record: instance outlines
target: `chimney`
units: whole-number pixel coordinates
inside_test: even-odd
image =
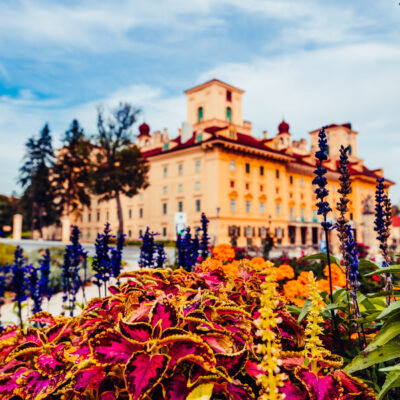
[[[267,138],[267,132],[265,129],[262,133],[263,137],[263,140],[266,140]]]
[[[190,123],[185,121],[185,122],[182,123],[182,130],[181,139],[181,143],[184,143],[190,139],[193,135],[193,125]]]

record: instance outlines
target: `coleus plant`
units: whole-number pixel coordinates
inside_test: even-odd
[[[263,338],[256,335],[257,328],[255,321],[260,317],[261,303],[261,287],[269,273],[269,268],[251,269],[244,261],[240,267],[238,276],[227,275],[220,269],[205,271],[200,265],[194,273],[182,270],[148,269],[122,274],[128,280],[119,286],[109,286],[110,296],[91,300],[80,315],[75,317],[53,316],[45,312],[36,313],[31,319],[41,327],[21,329],[9,327],[0,334],[0,399],[66,399],[137,400],[160,399],[174,400],[219,399],[241,400],[258,398],[261,391],[256,379],[264,372],[258,367],[262,359],[256,350]],[[281,346],[283,370],[288,377],[280,391],[289,399],[332,400],[342,398],[374,399],[371,391],[359,381],[338,369],[341,361],[333,357],[336,364],[326,362],[316,371],[304,366],[304,360],[305,329],[287,312],[283,298],[277,296],[274,302],[275,306],[274,314],[279,321],[273,331]]]

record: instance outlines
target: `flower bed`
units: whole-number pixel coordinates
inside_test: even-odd
[[[287,310],[286,301],[276,290],[275,278],[276,272],[271,264],[259,259],[239,262],[233,273],[224,270],[221,266],[210,269],[208,264],[219,261],[210,259],[198,266],[195,272],[187,272],[181,269],[142,270],[121,275],[127,280],[119,287],[110,286],[111,296],[91,300],[80,315],[74,317],[52,316],[44,312],[35,315],[31,321],[41,327],[20,330],[16,327],[7,328],[0,336],[0,399],[174,399],[252,399],[256,398],[271,399],[375,399],[373,392],[360,381],[340,370],[343,361],[315,339],[321,332],[314,333],[304,327],[315,327],[312,312],[306,323],[298,323]],[[275,321],[271,328],[262,328],[266,320]],[[313,303],[318,310],[318,301]]]

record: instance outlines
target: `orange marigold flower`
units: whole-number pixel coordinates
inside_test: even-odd
[[[228,244],[219,244],[213,248],[213,255],[215,259],[223,261],[223,262],[230,261],[234,260],[235,256],[235,252],[233,248]]]
[[[318,290],[321,292],[325,292],[330,293],[330,289],[329,282],[327,279],[322,279],[317,282],[318,288]]]
[[[295,275],[294,272],[293,268],[289,265],[285,263],[276,268],[276,280],[278,281],[286,279],[293,279]]]
[[[332,281],[333,288],[338,287],[342,288],[346,286],[346,277],[345,273],[338,265],[331,263]],[[324,269],[324,274],[328,279],[329,277],[329,268],[327,264]]]

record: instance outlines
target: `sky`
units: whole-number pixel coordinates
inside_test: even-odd
[[[111,108],[121,101],[129,101],[142,110],[138,123],[145,121],[155,130],[167,128],[173,137],[185,119],[186,109],[184,90],[213,78],[223,80],[244,90],[243,119],[253,122],[253,135],[260,136],[263,129],[274,135],[283,117],[289,124],[293,139],[308,138],[308,132],[326,124],[351,122],[354,130],[358,131],[358,151],[368,168],[384,168],[385,176],[398,184],[391,189],[392,202],[400,203],[400,8],[399,1],[349,0],[162,0],[109,0],[64,1],[50,0],[0,0],[0,194],[22,193],[17,184],[18,169],[21,165],[26,140],[40,131],[48,121],[57,148],[61,136],[75,117],[79,120],[89,136],[95,133],[97,107]]]

